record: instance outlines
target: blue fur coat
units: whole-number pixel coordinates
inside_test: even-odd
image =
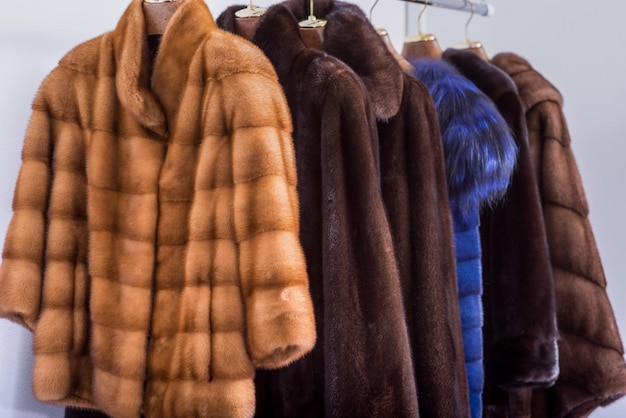
[[[445,158],[448,189],[453,216],[458,287],[465,358],[470,394],[471,417],[482,417],[482,393],[484,382],[482,327],[483,323],[481,255],[479,229],[479,213],[481,208],[494,204],[506,192],[516,161],[517,147],[508,126],[490,99],[453,67],[445,62],[437,60],[414,60],[415,76],[427,86],[434,100],[439,122]]]

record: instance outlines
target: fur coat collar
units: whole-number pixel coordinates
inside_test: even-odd
[[[181,70],[189,67],[200,46],[217,28],[204,2],[185,0],[171,19],[161,40],[156,57],[150,57],[148,37],[143,25],[144,16],[141,2],[133,1],[113,32],[114,36],[107,37],[115,56],[116,67],[123,70],[115,72],[115,83],[120,102],[140,124],[162,137],[167,136],[169,130],[168,122],[175,119],[187,80],[185,76],[180,76]],[[76,50],[73,54],[68,55],[60,64],[71,66],[84,66],[84,57],[80,55],[80,50]],[[154,58],[154,71],[150,75],[148,62]],[[212,64],[212,71],[217,70],[222,64],[215,60]],[[234,70],[223,68],[225,72]]]
[[[114,32],[119,35],[112,39],[117,66],[125,70],[117,72],[115,81],[121,103],[141,124],[161,136],[165,136],[168,131],[167,120],[173,120],[186,82],[185,77],[172,77],[170,70],[188,68],[190,63],[200,44],[216,27],[210,15],[205,12],[206,6],[198,1],[186,1],[172,18],[163,36],[155,61],[153,74],[149,74],[147,62],[150,60],[147,34],[140,23],[144,18],[142,9],[137,2],[132,3],[125,15],[118,24]],[[196,28],[188,31],[187,28]]]
[[[289,78],[292,67],[297,61],[301,53],[306,54],[305,50],[309,49],[300,35],[295,18],[289,10],[282,4],[278,4],[269,8],[259,21],[249,41],[259,47],[273,65],[281,84],[285,84]],[[234,5],[229,7],[218,17],[216,21],[219,28],[231,33],[236,33],[235,19],[236,20],[235,12],[246,7],[242,5]],[[321,51],[311,55],[322,55]],[[311,51],[307,51],[310,56]]]
[[[0,315],[34,329],[33,391],[39,400],[57,404],[100,409],[115,418],[164,417],[252,416],[254,412],[254,367],[273,368],[287,365],[312,350],[316,335],[306,265],[299,239],[299,211],[296,189],[296,172],[289,110],[274,70],[258,48],[217,28],[203,0],[182,0],[163,36],[151,75],[142,0],[133,0],[113,31],[75,47],[45,79],[33,104],[33,114],[25,138],[22,166],[15,190],[13,221],[7,232],[0,275]]]
[[[525,59],[515,54],[509,53],[502,53],[497,55],[493,58],[493,62],[512,78],[516,80],[523,78],[523,82],[515,82],[517,88],[519,88],[519,95],[523,105],[524,113],[541,102],[550,101],[555,103],[562,108],[563,104],[563,97],[557,88],[538,72],[530,70],[532,67]]]
[[[490,63],[484,60],[476,54],[468,50],[450,48],[444,51],[442,59],[452,65],[458,71],[469,80],[497,105],[500,98],[507,95],[515,95],[519,98],[518,92],[514,82],[508,75]],[[507,118],[511,112],[502,112],[502,117]]]
[[[324,31],[324,40],[323,49],[326,53],[339,59],[347,64],[360,78],[364,84],[372,102],[375,115],[378,120],[386,120],[397,114],[403,100],[404,82],[403,71],[395,61],[372,26],[358,6],[345,2],[330,0],[323,0],[315,2],[315,13],[317,17],[327,19],[328,23]],[[308,17],[308,3],[295,0],[289,0],[284,3],[299,21]],[[352,47],[356,45],[369,45],[367,57],[361,55],[362,49]]]

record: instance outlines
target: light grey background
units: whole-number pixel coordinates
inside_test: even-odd
[[[551,0],[492,0],[497,12],[492,18],[475,17],[470,27],[470,38],[484,42],[488,54],[507,51],[515,52],[525,57],[563,93],[575,153],[591,209],[591,220],[607,274],[609,292],[621,330],[626,336],[626,301],[623,296],[626,286],[626,258],[624,240],[626,236],[626,199],[624,192],[626,169],[622,154],[626,149],[624,122],[626,118],[626,32],[623,27],[626,16],[626,3],[613,1]],[[63,55],[75,45],[113,28],[129,2],[125,0],[90,1],[80,0],[31,0],[20,2],[4,1],[0,13],[0,238],[4,237],[11,213],[11,199],[19,165],[19,158],[25,129],[30,113],[30,104],[41,81]],[[0,418],[26,418],[63,417],[63,408],[43,405],[32,398],[30,385],[32,362],[30,333],[3,319],[0,323]],[[422,6],[394,0],[381,0],[373,14],[373,23],[388,30],[397,49],[401,51],[404,34],[416,32],[416,16]],[[426,16],[428,29],[435,34],[444,49],[464,40],[464,26],[469,14],[430,8]],[[626,400],[620,400],[608,408],[598,410],[591,417],[626,417]],[[207,0],[215,17],[234,2],[223,0]],[[368,11],[374,1],[354,1]],[[259,0],[257,4],[268,6],[273,3]]]

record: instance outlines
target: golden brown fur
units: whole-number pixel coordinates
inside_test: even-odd
[[[217,29],[203,0],[186,0],[174,15],[162,39],[153,74],[148,73],[148,51],[141,0],[133,0],[115,30],[74,48],[45,80],[34,102],[13,204],[14,216],[8,231],[0,276],[0,314],[35,331],[34,391],[37,398],[47,402],[100,409],[115,417],[170,417],[251,416],[254,412],[253,367],[273,368],[285,365],[309,351],[315,342],[315,329],[304,258],[298,238],[298,205],[290,113],[273,69],[257,47]]]

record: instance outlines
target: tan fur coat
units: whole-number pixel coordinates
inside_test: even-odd
[[[42,84],[34,103],[13,203],[14,213],[7,235],[0,275],[0,315],[34,330],[34,391],[37,398],[47,402],[99,409],[115,417],[168,417],[251,416],[254,412],[253,367],[274,368],[288,364],[310,350],[315,342],[315,329],[304,258],[298,237],[299,223],[295,165],[289,110],[272,66],[255,46],[217,29],[203,0],[185,0],[172,18],[160,44],[151,78],[142,0],[133,0],[114,31],[82,44],[65,56]]]

